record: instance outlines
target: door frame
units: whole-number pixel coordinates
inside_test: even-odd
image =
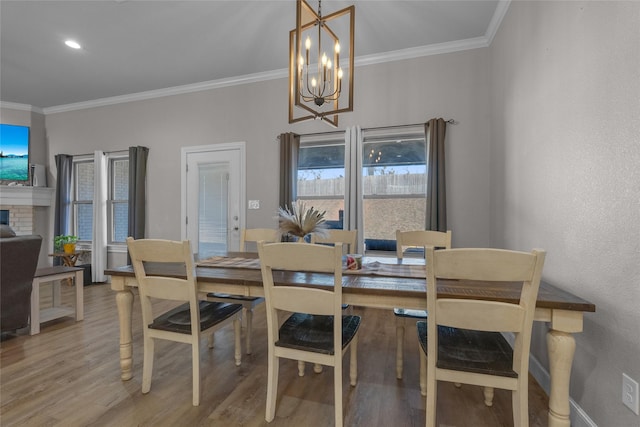
[[[246,143],[242,141],[240,142],[233,142],[207,145],[183,147],[181,149],[181,217],[180,219],[181,239],[185,240],[187,236],[187,155],[192,154],[204,153],[211,154],[223,151],[239,151],[240,157],[240,169],[238,172],[238,184],[240,193],[238,198],[239,202],[239,226],[241,230],[245,227],[246,209]]]

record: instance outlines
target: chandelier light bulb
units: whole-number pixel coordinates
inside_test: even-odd
[[[306,50],[309,50],[311,46],[311,40],[309,36],[306,38],[305,45]]]
[[[332,67],[332,63],[331,60],[327,60],[326,68],[327,67],[329,69],[333,68]]]
[[[311,83],[312,87],[314,87],[315,88],[317,84],[316,78],[312,78]]]
[[[321,57],[322,65],[325,66],[327,65],[327,58],[326,53],[323,52],[322,59]]]
[[[341,67],[338,71],[338,78],[341,79],[342,79],[343,75],[343,71]]]
[[[336,53],[340,53],[340,46],[339,42],[336,42],[335,47],[335,51]]]

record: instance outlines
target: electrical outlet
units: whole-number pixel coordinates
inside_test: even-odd
[[[639,404],[639,384],[629,376],[623,373],[622,400],[625,406],[632,410],[638,416],[640,411]]]
[[[248,203],[248,209],[259,209],[260,207],[260,201],[258,200],[249,200]]]

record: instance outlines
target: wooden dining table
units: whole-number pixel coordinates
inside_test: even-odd
[[[574,334],[583,331],[583,313],[595,312],[595,305],[579,297],[543,281],[540,286],[536,306],[535,321],[548,323],[547,341],[550,377],[548,423],[549,427],[570,427],[569,383],[575,348]],[[424,259],[406,258],[399,262],[396,258],[364,257],[362,271],[346,271],[342,278],[343,294],[343,303],[352,305],[388,309],[400,307],[425,310],[427,305],[426,279],[407,273],[407,268],[423,270]],[[197,269],[198,292],[216,292],[249,296],[264,296],[261,272],[256,266],[257,253],[230,253],[220,259],[242,261],[234,263],[199,262]],[[126,381],[132,378],[132,313],[134,297],[132,289],[138,285],[131,265],[104,270],[106,274],[111,276],[111,287],[116,294],[120,331],[120,357],[121,379]],[[518,301],[521,284],[502,282],[488,282],[443,280],[438,282],[437,290],[440,297],[494,299],[512,303]],[[333,286],[333,276],[328,274],[295,272],[274,272],[274,281],[279,284],[327,288]],[[171,265],[150,265],[147,270],[157,275],[184,276],[183,267]],[[376,266],[367,273],[368,266]]]

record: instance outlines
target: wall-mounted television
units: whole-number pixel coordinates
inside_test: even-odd
[[[16,125],[4,124],[0,124],[0,182],[4,184],[13,182],[25,184],[29,184],[29,127]]]

